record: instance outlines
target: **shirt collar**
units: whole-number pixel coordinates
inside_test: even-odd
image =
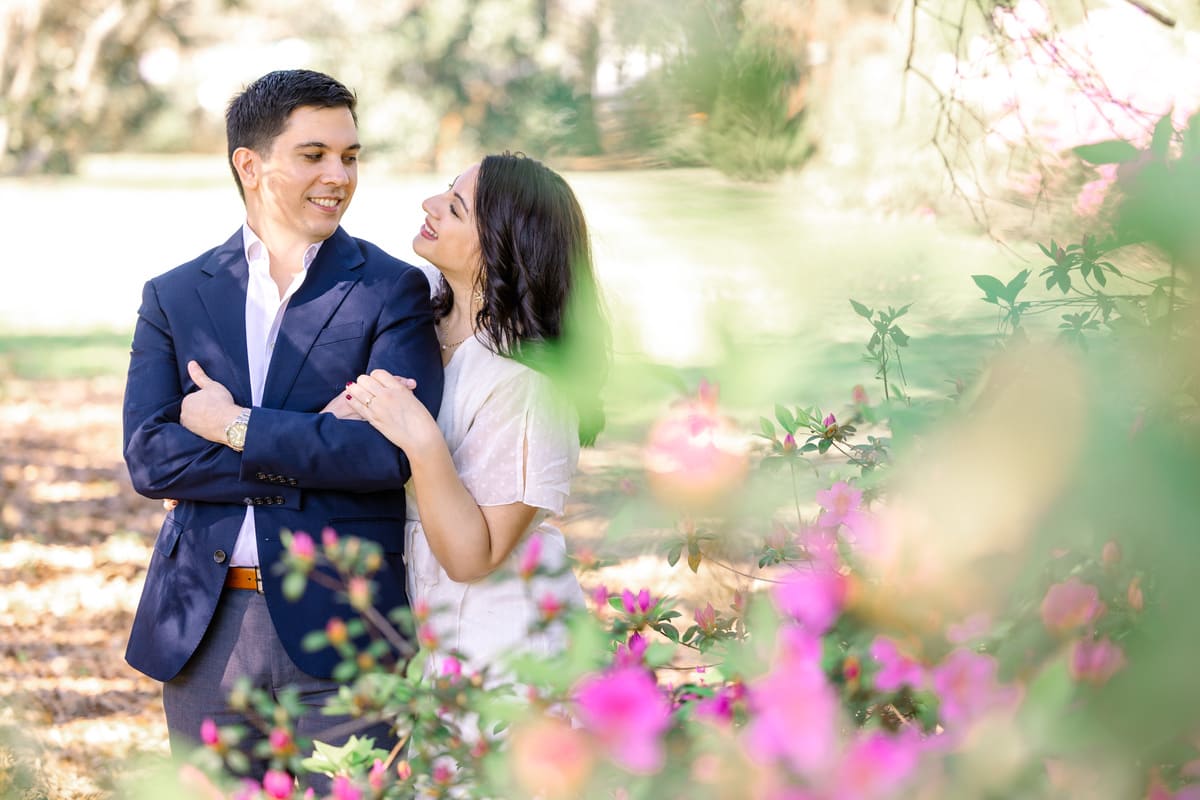
[[[242,228],[244,254],[247,262],[252,271],[269,274],[269,258],[265,245],[250,227],[248,223],[244,223]],[[311,244],[305,251],[303,261],[302,272],[306,272],[314,260],[322,245],[324,240]]]

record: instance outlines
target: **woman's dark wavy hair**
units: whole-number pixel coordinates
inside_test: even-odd
[[[477,329],[486,331],[496,352],[518,360],[551,377],[570,398],[578,413],[580,442],[591,445],[606,423],[600,396],[608,372],[610,356],[609,333],[595,277],[586,222],[575,195],[563,178],[540,162],[520,154],[506,153],[484,157],[478,174],[474,200],[475,218],[480,241],[482,267],[476,287],[484,299],[475,321]],[[440,319],[449,313],[455,299],[444,277],[434,301],[435,316]]]

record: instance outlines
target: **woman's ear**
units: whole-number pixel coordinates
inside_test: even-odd
[[[232,163],[237,172],[244,189],[252,189],[257,188],[259,179],[261,175],[261,161],[257,153],[246,147],[238,147],[231,156]]]

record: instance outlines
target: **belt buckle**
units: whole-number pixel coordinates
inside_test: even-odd
[[[261,595],[265,594],[264,590],[261,567],[254,567],[256,586],[256,592]]]

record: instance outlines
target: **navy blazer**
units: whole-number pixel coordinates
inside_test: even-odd
[[[407,603],[403,560],[405,503],[403,487],[411,472],[405,455],[368,424],[318,413],[351,380],[376,367],[417,380],[416,396],[437,416],[444,380],[426,278],[422,271],[339,229],[322,246],[303,283],[287,305],[270,363],[261,405],[253,408],[243,453],[201,438],[178,424],[183,396],[196,389],[187,372],[187,361],[195,359],[212,378],[227,386],[237,404],[251,407],[245,321],[248,269],[240,231],[219,247],[146,283],[134,335],[124,403],[124,456],[136,491],[148,497],[178,499],[158,534],[126,653],[129,664],[161,682],[175,677],[198,646],[212,618],[247,505],[253,507],[265,596],[276,630],[291,659],[308,674],[327,678],[339,659],[331,648],[305,653],[300,641],[333,617],[352,618],[355,612],[334,594],[311,581],[299,602],[290,602],[282,596],[280,531],[304,531],[318,537],[324,527],[380,543],[387,558],[375,578],[377,607],[385,611]]]

